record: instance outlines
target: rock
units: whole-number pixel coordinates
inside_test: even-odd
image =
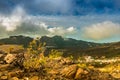
[[[13,62],[16,58],[16,55],[14,54],[7,54],[5,58],[4,57],[5,62],[9,64]]]
[[[23,77],[23,80],[29,80],[29,78],[27,77]]]
[[[118,80],[114,78],[108,73],[101,72],[97,70],[89,70],[89,73],[87,74],[82,76],[82,80]]]
[[[73,64],[73,61],[68,58],[64,58],[63,60],[62,58],[60,63],[64,65],[67,64],[65,65],[69,65]]]
[[[0,80],[7,80],[9,78],[6,76],[1,76]]]
[[[61,71],[61,75],[69,78],[74,78],[76,72],[78,67],[77,65],[72,65],[67,67],[66,67]]]
[[[3,56],[3,54],[0,54],[0,58],[4,57]]]
[[[88,74],[89,72],[85,70],[84,73],[84,74]]]
[[[0,64],[4,64],[4,61],[0,61]]]
[[[20,80],[16,77],[14,77],[9,80]]]
[[[111,76],[115,78],[120,79],[120,73],[112,73]]]
[[[19,70],[15,71],[13,71],[8,73],[8,76],[9,78],[16,77],[16,76],[19,77],[23,76],[23,71]],[[18,74],[19,74],[19,75],[18,76]]]
[[[59,72],[56,70],[51,70],[47,73],[54,75],[58,74]]]
[[[8,74],[8,71],[4,71],[3,74],[5,76],[9,75]]]
[[[84,70],[82,68],[78,68],[77,73],[76,71],[75,79],[81,79],[81,75],[84,74]]]
[[[3,74],[2,71],[1,73],[0,71],[0,78]]]
[[[8,54],[5,53],[3,53],[1,54],[0,52],[0,61],[4,61],[4,57]]]
[[[14,62],[13,63],[14,66],[20,66],[18,67],[23,68],[24,57],[24,53],[20,53],[16,55],[16,58]]]
[[[1,65],[0,66],[0,70],[4,70],[4,71],[10,67],[10,64],[3,64]]]
[[[16,72],[9,72],[8,74],[8,78],[14,77],[17,76]]]
[[[33,76],[33,77],[29,79],[31,80],[39,80],[39,77],[37,76]]]

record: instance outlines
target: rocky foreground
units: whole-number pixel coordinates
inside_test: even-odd
[[[68,57],[69,58],[57,57],[53,58],[51,57],[47,57],[41,58],[42,61],[40,65],[38,65],[40,66],[35,68],[36,65],[33,65],[34,68],[25,68],[23,65],[23,63],[26,57],[25,57],[26,55],[24,53],[10,54],[1,53],[0,56],[0,80],[120,80],[120,76],[116,76],[119,75],[120,75],[120,71],[112,72],[103,72],[98,69],[94,68],[94,66],[84,67],[86,66],[79,66],[84,63],[79,63],[79,62]],[[31,64],[31,62],[28,63]]]

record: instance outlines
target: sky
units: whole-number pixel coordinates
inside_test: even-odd
[[[76,39],[81,40],[104,43],[105,42],[113,42],[120,41],[120,0],[0,0],[0,38],[4,38],[10,36],[19,35],[23,35],[33,37],[50,36],[59,35],[64,37],[65,38],[72,38]]]

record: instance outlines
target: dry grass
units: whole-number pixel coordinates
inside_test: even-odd
[[[21,45],[0,45],[0,51],[2,51],[6,53],[9,53],[11,49],[15,51],[20,49],[24,49],[23,48]]]

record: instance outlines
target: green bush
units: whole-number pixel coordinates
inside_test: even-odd
[[[44,51],[42,47],[46,46],[45,45],[45,43],[39,43],[39,41],[37,40],[32,40],[34,41],[30,42],[30,44],[28,48],[27,49],[27,53],[26,51],[27,58],[24,60],[23,65],[25,69],[29,70],[30,69],[34,70],[38,69],[46,63],[46,60],[44,56],[43,57]],[[41,57],[41,55],[42,55],[42,56]]]
[[[100,67],[104,67],[108,64],[107,63],[97,62],[92,62],[91,65],[98,68]]]
[[[57,50],[51,50],[50,55],[49,53],[49,58],[54,58],[61,57],[63,54],[64,53]]]

